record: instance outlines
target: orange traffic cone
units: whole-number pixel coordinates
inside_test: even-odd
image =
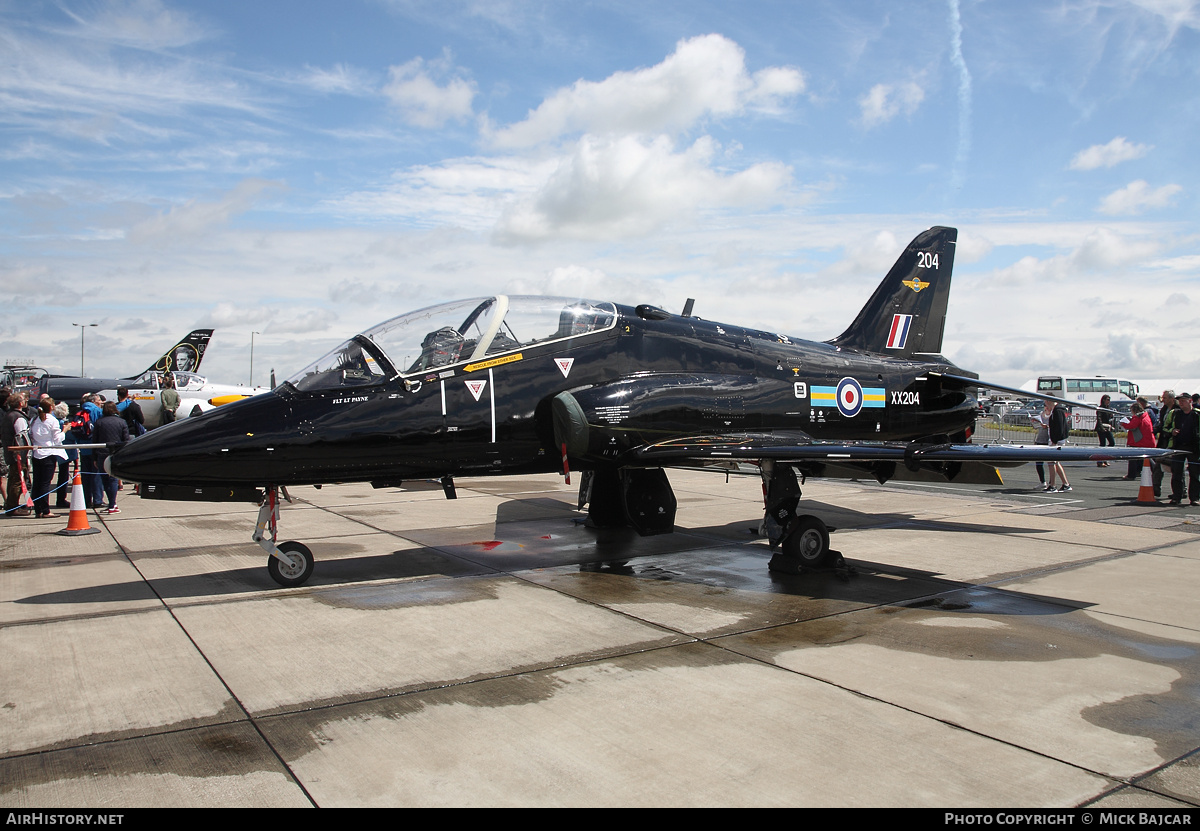
[[[1141,475],[1138,496],[1135,503],[1150,504],[1159,504],[1159,500],[1154,495],[1152,480],[1152,467],[1149,459],[1145,459]]]
[[[74,536],[99,533],[99,528],[91,528],[88,521],[86,505],[80,471],[77,469],[75,473],[72,486],[71,503],[68,524],[66,528],[57,532],[57,534]]]

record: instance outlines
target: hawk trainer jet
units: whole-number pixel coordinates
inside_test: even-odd
[[[959,368],[940,354],[957,233],[954,228],[933,227],[914,238],[845,332],[828,342],[809,342],[779,334],[673,314],[653,306],[550,297],[497,295],[434,306],[391,319],[350,339],[271,391],[150,432],[117,451],[108,461],[111,474],[140,484],[146,498],[258,501],[261,506],[254,539],[269,552],[268,571],[282,585],[301,585],[313,571],[313,554],[301,542],[276,543],[281,486],[358,481],[386,487],[411,479],[441,478],[448,498],[454,498],[453,477],[586,470],[580,498],[595,526],[630,525],[643,535],[673,531],[676,502],[664,468],[756,464],[765,484],[764,528],[776,552],[771,568],[793,571],[830,561],[829,529],[799,507],[802,477],[851,472],[880,480],[924,469],[954,480],[973,464],[1004,465],[1031,461],[1127,459],[1164,455],[1161,450],[971,444],[977,387],[1001,388]]]

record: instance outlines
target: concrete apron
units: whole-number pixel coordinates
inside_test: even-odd
[[[22,519],[0,523],[0,806],[689,805],[1035,806],[1200,804],[1200,776],[1190,755],[1200,744],[1195,708],[1200,667],[1200,538],[1180,524],[1159,528],[1036,513],[998,493],[920,493],[855,482],[812,481],[805,487],[806,509],[839,527],[832,542],[859,571],[847,581],[829,573],[779,577],[767,573],[768,547],[750,532],[761,512],[758,481],[671,471],[680,506],[676,534],[647,538],[580,527],[572,489],[553,476],[460,481],[455,503],[429,483],[378,491],[362,485],[299,489],[283,512],[281,538],[305,541],[317,556],[317,571],[307,587],[280,591],[266,574],[264,553],[251,541],[253,507],[121,500],[122,514],[98,519],[105,533],[81,538],[54,537],[63,521]]]

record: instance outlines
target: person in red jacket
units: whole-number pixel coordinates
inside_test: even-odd
[[[1151,448],[1156,446],[1153,424],[1148,414],[1138,402],[1131,404],[1131,415],[1121,421],[1121,426],[1127,430],[1127,446]],[[1130,460],[1128,464],[1128,472],[1127,479],[1135,478],[1139,473],[1143,465],[1142,460]]]

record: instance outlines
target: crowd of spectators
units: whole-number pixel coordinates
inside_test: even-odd
[[[53,517],[51,497],[54,509],[68,509],[72,464],[78,461],[86,507],[118,514],[116,502],[121,483],[104,471],[104,461],[116,447],[145,432],[144,417],[140,407],[124,387],[117,388],[118,401],[106,401],[100,393],[85,394],[74,417],[65,401],[57,403],[45,394],[33,405],[27,392],[1,387],[0,392],[0,439],[4,448],[0,463],[5,517]],[[26,492],[33,498],[32,511],[27,504]],[[26,447],[30,450],[12,450],[16,447]]]
[[[1170,449],[1184,451],[1167,460],[1151,462],[1153,491],[1156,498],[1162,497],[1162,483],[1169,470],[1171,489],[1169,504],[1179,505],[1186,501],[1192,506],[1200,505],[1200,393],[1177,392],[1165,389],[1156,403],[1151,403],[1145,396],[1139,396],[1131,406],[1129,415],[1118,423],[1126,432],[1126,444],[1130,447]],[[1100,412],[1096,429],[1103,447],[1105,430],[1112,435],[1112,414]],[[1124,480],[1136,480],[1140,478],[1143,460],[1130,460]],[[1102,399],[1101,405],[1106,406],[1108,402]],[[1185,470],[1188,480],[1185,487]]]
[[[1160,400],[1160,407],[1156,410],[1143,403],[1145,399],[1139,398],[1138,403],[1143,405],[1152,415],[1155,439],[1155,445],[1141,445],[1179,450],[1186,454],[1173,456],[1169,463],[1171,474],[1171,494],[1168,503],[1179,506],[1185,499],[1193,506],[1200,505],[1200,408],[1200,394],[1176,393],[1172,390],[1164,390]],[[1153,483],[1155,496],[1161,496],[1162,486],[1166,464],[1154,464]],[[1188,476],[1187,488],[1184,481],[1185,466]]]

